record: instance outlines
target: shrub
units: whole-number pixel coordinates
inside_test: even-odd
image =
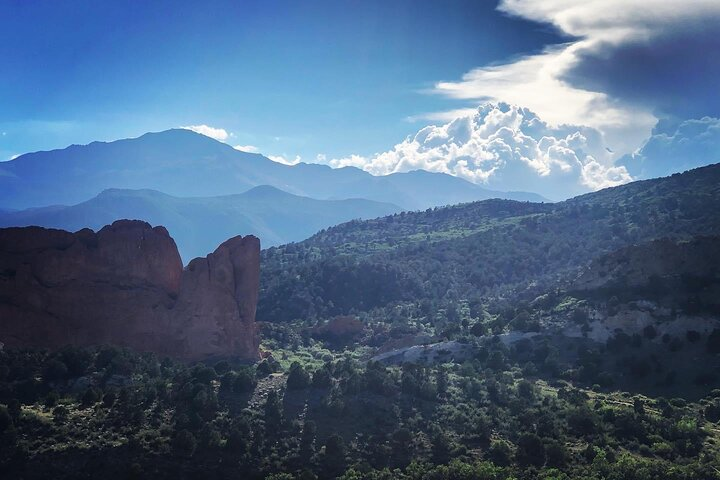
[[[55,391],[51,391],[46,395],[44,403],[46,407],[54,407],[59,399],[59,395]]]
[[[264,378],[268,376],[274,372],[274,370],[268,361],[264,359],[257,365],[256,372],[256,376],[259,378]]]
[[[13,424],[13,420],[6,406],[0,404],[0,434],[12,428]]]
[[[648,325],[643,329],[643,333],[644,337],[650,340],[651,340],[657,337],[657,331],[653,325]]]
[[[589,435],[595,432],[596,428],[596,422],[595,413],[584,407],[574,409],[574,410],[569,413],[567,420],[568,425],[572,432],[579,436]]]
[[[217,362],[213,367],[217,375],[223,375],[230,371],[230,366],[228,362],[224,360]]]
[[[715,403],[707,406],[704,410],[704,416],[708,421],[712,422],[716,422],[720,421],[720,403]]]
[[[43,380],[46,382],[53,382],[63,380],[67,377],[68,373],[68,369],[64,362],[57,359],[53,359],[48,362],[43,370]]]
[[[309,386],[311,381],[310,376],[305,370],[299,362],[296,361],[291,364],[287,380],[287,386],[288,390],[296,390],[303,389]]]
[[[345,445],[343,439],[338,434],[333,434],[326,439],[323,461],[326,472],[332,476],[335,476],[342,472],[345,468],[346,463],[345,454]]]
[[[329,388],[332,384],[332,378],[329,371],[327,367],[322,367],[314,371],[312,378],[312,383],[314,387],[319,388]]]
[[[708,352],[714,354],[720,353],[720,329],[714,329],[707,339],[706,346]]]
[[[568,450],[562,442],[553,440],[548,442],[545,447],[547,460],[547,464],[552,467],[563,467],[568,461],[570,457]]]
[[[81,398],[81,407],[86,408],[92,406],[100,400],[100,396],[98,392],[94,388],[90,387],[90,388],[86,389],[84,393]]]
[[[686,337],[689,342],[694,343],[698,342],[701,338],[701,334],[698,332],[694,330],[688,330],[686,333]]]
[[[191,457],[195,453],[197,446],[197,442],[194,436],[190,431],[183,429],[178,432],[175,436],[173,440],[173,448],[178,454],[182,456]]]
[[[488,451],[488,458],[495,464],[501,466],[509,466],[511,462],[512,456],[512,450],[508,442],[501,440],[497,441],[492,442]]]
[[[103,395],[102,400],[103,406],[107,408],[111,408],[114,404],[116,400],[116,395],[114,391],[109,391]]]
[[[523,380],[519,382],[517,389],[518,396],[530,400],[534,399],[535,390],[533,383],[526,380]]]
[[[242,393],[252,391],[255,387],[257,381],[250,368],[245,368],[238,370],[232,384],[232,391],[235,393]]]
[[[534,433],[524,433],[519,438],[517,443],[516,460],[519,465],[524,466],[534,466],[539,467],[543,466],[546,460],[546,454],[545,447],[541,438]]]
[[[193,377],[196,381],[200,383],[209,384],[218,377],[214,368],[203,366],[199,366],[194,369],[193,373]]]

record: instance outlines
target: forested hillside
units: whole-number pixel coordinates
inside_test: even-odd
[[[222,361],[211,366],[183,364],[108,347],[96,349],[67,349],[51,354],[29,351],[0,352],[0,470],[10,478],[49,479],[203,478],[389,480],[572,480],[718,480],[720,390],[697,402],[580,389],[565,381],[549,382],[536,379],[541,349],[528,356],[519,349],[505,349],[500,342],[464,365],[386,367],[377,363],[363,364],[350,357],[317,348],[315,354],[292,364],[264,361],[251,369]],[[300,353],[276,351],[277,356]]]
[[[555,281],[574,275],[579,268],[601,255],[629,245],[663,237],[680,238],[720,233],[720,165],[713,165],[669,177],[633,183],[600,191],[555,204],[538,204],[501,200],[491,200],[417,212],[403,213],[368,221],[353,221],[322,231],[304,242],[264,250],[258,320],[272,322],[325,318],[341,314],[366,312],[368,317],[380,320],[393,316],[397,309],[388,306],[402,304],[404,315],[420,319],[444,316],[460,302],[474,306],[476,311],[510,293],[530,287],[538,291],[552,287]]]

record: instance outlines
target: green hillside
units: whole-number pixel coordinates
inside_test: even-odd
[[[499,200],[491,200],[410,213],[403,213],[368,221],[353,221],[322,231],[305,241],[265,250],[263,254],[263,270],[258,320],[278,322],[364,312],[371,318],[382,319],[392,315],[390,306],[404,305],[406,317],[420,319],[447,315],[448,305],[463,302],[478,306],[525,288],[541,290],[570,275],[597,257],[628,245],[664,237],[681,238],[720,233],[720,165],[713,165],[664,178],[638,182],[585,195],[555,204],[538,204]]]

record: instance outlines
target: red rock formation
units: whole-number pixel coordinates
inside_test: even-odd
[[[206,258],[194,259],[184,271],[174,240],[163,227],[152,227],[145,222],[121,220],[96,232],[86,229],[73,233],[36,227],[0,229],[0,341],[9,346],[33,346],[58,348],[68,344],[77,345],[112,344],[193,360],[217,356],[258,357],[258,345],[254,322],[259,282],[259,240],[252,236],[230,238]]]
[[[211,254],[206,257],[193,259],[183,273],[178,308],[186,322],[183,326],[184,336],[191,351],[214,352],[252,352],[253,359],[259,356],[255,319],[256,308],[259,290],[259,260],[260,244],[259,239],[253,236],[239,237],[229,239],[222,244]]]

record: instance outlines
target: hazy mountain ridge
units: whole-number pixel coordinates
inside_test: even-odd
[[[0,165],[0,207],[15,209],[59,204],[70,205],[82,202],[109,188],[150,189],[177,196],[211,196],[237,194],[259,185],[270,185],[294,194],[323,199],[363,198],[395,204],[409,210],[498,197],[525,200],[544,201],[539,195],[520,192],[495,192],[450,175],[418,171],[378,177],[353,167],[333,169],[325,165],[302,163],[292,166],[277,163],[261,155],[239,151],[226,144],[188,130],[176,129],[155,133],[148,133],[137,138],[107,142],[94,142],[85,146],[74,145],[64,149],[24,154]]]
[[[364,199],[320,200],[289,194],[271,186],[259,186],[240,194],[215,197],[176,197],[152,190],[134,190],[110,189],[87,201],[71,206],[53,206],[0,214],[0,226],[25,226],[34,225],[76,231],[86,227],[96,230],[119,219],[141,219],[152,224],[166,226],[176,242],[185,262],[195,257],[206,255],[226,239],[242,233],[258,235],[265,247],[301,240],[328,226],[356,218],[374,218],[402,210],[398,206]]]

